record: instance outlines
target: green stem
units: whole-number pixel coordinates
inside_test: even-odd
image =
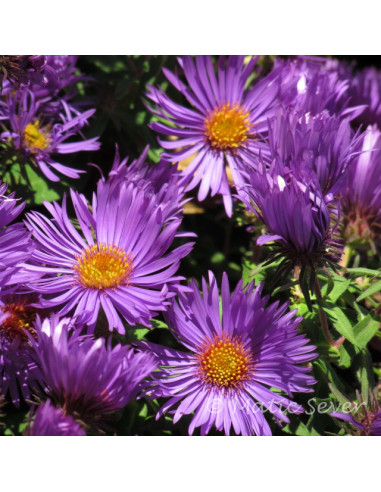
[[[323,333],[330,346],[338,348],[342,345],[345,340],[345,337],[341,337],[336,341],[333,340],[329,331],[328,322],[326,314],[320,305],[320,302],[323,300],[318,280],[316,277],[315,282],[315,289],[316,297],[318,301],[319,305],[319,315],[320,321],[322,328]]]

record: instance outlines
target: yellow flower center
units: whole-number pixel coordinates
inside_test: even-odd
[[[241,146],[247,139],[252,126],[249,120],[249,112],[244,109],[241,105],[227,103],[214,109],[207,117],[205,121],[205,134],[212,146],[218,149],[223,150],[229,149],[232,150]]]
[[[7,318],[1,323],[0,330],[9,340],[13,340],[16,338],[26,341],[28,337],[25,332],[25,330],[29,331],[35,338],[36,332],[32,326],[36,316],[36,312],[34,308],[23,304],[13,303],[2,306],[1,310],[4,314],[8,314]]]
[[[121,248],[100,243],[92,246],[84,250],[81,256],[78,256],[76,265],[73,267],[77,274],[77,279],[84,287],[96,289],[114,288],[123,285],[127,285],[132,269],[132,257]]]
[[[38,119],[33,123],[27,124],[24,130],[23,135],[23,140],[24,144],[31,152],[35,152],[39,150],[43,150],[48,148],[51,143],[50,132],[45,128],[41,128]]]
[[[214,385],[222,387],[232,387],[236,386],[241,382],[248,378],[249,370],[251,366],[251,356],[244,347],[242,343],[237,339],[226,337],[220,338],[216,337],[214,341],[207,344],[203,351],[199,356],[200,367],[203,378],[208,382]]]

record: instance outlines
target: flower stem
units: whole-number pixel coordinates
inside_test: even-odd
[[[328,326],[328,322],[327,317],[324,311],[320,305],[320,301],[323,300],[318,279],[316,277],[315,282],[315,289],[316,297],[319,303],[319,315],[320,321],[322,328],[323,333],[326,339],[331,347],[339,348],[343,343],[345,341],[345,337],[343,336],[336,341],[334,341],[330,334]]]

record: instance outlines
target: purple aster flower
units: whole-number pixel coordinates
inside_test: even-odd
[[[346,67],[347,76],[350,81],[349,92],[351,104],[364,105],[365,109],[356,120],[356,123],[368,125],[372,124],[376,124],[381,128],[381,72],[372,67],[357,72],[353,71],[353,67],[343,66],[342,72]]]
[[[324,196],[317,181],[313,179],[309,182],[304,183],[297,180],[293,174],[282,169],[282,175],[276,171],[276,166],[267,173],[263,165],[262,172],[252,172],[250,176],[249,185],[240,191],[240,196],[247,208],[257,216],[266,227],[267,231],[257,239],[257,244],[261,246],[270,242],[274,244],[267,263],[282,259],[274,278],[279,282],[283,281],[295,267],[300,267],[299,281],[307,302],[310,306],[308,290],[313,291],[314,282],[316,277],[316,268],[324,268],[328,265],[334,268],[342,253],[342,244],[336,235],[336,231],[338,219],[330,195]]]
[[[359,154],[348,169],[346,178],[346,183],[341,195],[341,202],[343,215],[344,231],[344,237],[356,247],[366,247],[370,245],[373,251],[375,251],[375,243],[380,244],[381,232],[381,133],[375,125],[364,132],[359,148]]]
[[[272,435],[264,415],[266,411],[272,412],[277,422],[290,422],[284,411],[303,413],[302,407],[291,400],[294,392],[313,392],[310,386],[316,382],[308,373],[312,369],[304,364],[315,358],[314,348],[305,336],[300,334],[297,328],[302,318],[294,318],[296,310],[285,314],[288,303],[280,305],[277,301],[266,308],[268,296],[261,298],[262,285],[255,288],[253,283],[243,289],[241,280],[231,296],[227,276],[223,275],[221,295],[222,299],[221,310],[216,280],[210,271],[209,276],[210,288],[202,281],[202,296],[194,280],[191,284],[190,294],[180,293],[179,300],[168,313],[167,318],[171,330],[176,339],[191,352],[184,352],[143,342],[139,345],[154,353],[159,361],[159,371],[153,373],[144,391],[154,398],[161,397],[169,398],[158,413],[157,418],[172,408],[174,412],[173,423],[177,422],[183,415],[194,413],[189,428],[189,434],[193,434],[195,427],[201,427],[201,435],[208,434],[213,426],[229,435],[233,426],[235,434],[250,435]],[[287,394],[288,398],[273,389],[275,388]]]
[[[37,382],[41,379],[40,371],[33,360],[33,350],[29,342],[28,333],[33,337],[37,337],[34,325],[37,313],[43,316],[44,312],[39,305],[37,294],[29,293],[21,293],[14,288],[0,293],[0,371],[1,391],[4,395],[8,393],[14,405],[19,406],[21,397],[25,400],[29,400]]]
[[[62,99],[72,107],[79,111],[80,108],[89,107],[92,101],[88,98],[79,101],[75,99],[78,94],[78,83],[85,84],[90,78],[78,72],[76,65],[78,58],[76,55],[50,55],[46,57],[46,64],[45,71],[48,82],[44,85],[32,84],[31,89],[37,99],[41,100],[39,111],[45,117],[53,117],[61,111],[61,101]]]
[[[1,92],[3,80],[7,80],[15,86],[18,87],[22,85],[27,86],[32,82],[47,83],[47,79],[45,73],[46,57],[39,55],[0,55],[0,94]]]
[[[367,418],[361,423],[355,420],[354,417],[347,413],[339,412],[334,412],[330,413],[331,416],[350,423],[355,427],[361,431],[360,433],[361,435],[376,436],[381,436],[381,411],[379,411],[375,414],[367,414]]]
[[[269,124],[270,155],[272,160],[276,159],[282,164],[290,168],[295,176],[308,181],[311,175],[315,175],[324,194],[337,192],[340,188],[348,165],[358,153],[357,145],[361,137],[352,130],[348,119],[330,116],[326,110],[314,116],[296,112],[292,110],[283,109],[278,111],[277,115]]]
[[[84,197],[71,190],[71,196],[81,232],[76,229],[68,218],[65,197],[61,208],[57,203],[45,204],[52,216],[52,220],[37,212],[28,214],[28,227],[32,232],[37,244],[30,264],[24,265],[27,271],[39,271],[46,276],[33,284],[34,290],[51,296],[45,302],[47,307],[63,305],[59,312],[63,315],[74,311],[74,315],[89,311],[88,323],[91,328],[95,326],[100,308],[104,310],[111,330],[115,328],[120,334],[125,332],[121,317],[131,325],[138,323],[150,326],[149,319],[166,308],[182,277],[174,276],[179,266],[180,260],[190,252],[194,243],[185,244],[167,253],[175,237],[184,233],[177,233],[182,217],[173,217],[170,221],[162,210],[162,206],[155,195],[149,196],[133,183],[120,182],[117,188],[114,182],[108,183],[101,181],[98,186],[98,193],[94,194],[91,213]]]
[[[9,143],[13,147],[21,151],[25,159],[31,159],[41,170],[46,177],[53,181],[61,180],[53,171],[60,173],[71,178],[78,178],[83,171],[71,168],[57,162],[53,158],[53,154],[68,154],[83,151],[99,150],[100,144],[97,137],[86,140],[66,142],[69,138],[79,134],[82,128],[88,123],[88,119],[94,114],[95,110],[93,109],[81,113],[68,106],[65,101],[61,99],[60,113],[56,115],[57,121],[44,121],[44,116],[40,114],[40,107],[43,100],[37,100],[32,92],[28,88],[13,95],[9,95],[7,104],[3,108],[2,120],[9,120],[10,129],[1,134],[1,139]]]
[[[158,163],[151,166],[146,162],[149,147],[147,146],[139,158],[134,160],[128,164],[128,157],[120,161],[119,151],[117,147],[113,165],[107,180],[101,179],[108,185],[112,184],[117,187],[122,180],[127,183],[132,182],[138,187],[144,190],[146,195],[151,197],[155,196],[158,203],[160,204],[165,221],[181,214],[183,209],[183,205],[187,200],[184,199],[184,186],[180,185],[179,180],[180,176],[176,166],[165,160],[161,159]]]
[[[20,263],[27,260],[32,253],[34,246],[30,235],[22,223],[9,224],[19,216],[25,206],[24,202],[19,202],[14,193],[6,195],[7,185],[0,182],[0,284],[3,289],[5,285],[17,283],[21,279],[17,276],[21,272]]]
[[[43,78],[34,76],[27,85],[34,95],[40,102],[39,109],[40,117],[52,119],[61,111],[62,99],[69,103],[71,107],[78,110],[82,107],[88,107],[91,102],[89,98],[78,100],[74,100],[79,93],[78,88],[78,83],[83,84],[92,79],[82,74],[80,74],[76,65],[79,56],[73,55],[50,55],[43,57],[39,57],[44,59]],[[5,80],[2,95],[11,94],[14,90],[13,85]]]
[[[106,344],[103,338],[94,340],[88,336],[78,336],[78,330],[72,331],[73,321],[67,318],[60,320],[56,316],[36,324],[37,340],[31,338],[30,340],[35,350],[35,361],[41,369],[45,391],[54,404],[61,408],[64,415],[82,421],[90,427],[105,415],[116,411],[124,407],[138,392],[141,381],[153,371],[157,365],[152,355],[145,353],[135,353],[133,349],[121,345],[111,346],[111,340]]]
[[[61,408],[55,408],[49,401],[43,402],[45,403],[40,404],[34,415],[33,424],[29,424],[26,435],[31,436],[85,436],[86,434],[84,430],[79,423],[74,420],[70,415],[65,415]]]
[[[316,115],[326,110],[331,115],[344,116],[351,119],[356,118],[366,108],[362,105],[350,106],[350,96],[348,91],[349,85],[349,81],[343,77],[338,64],[335,60],[329,60],[325,63],[312,63],[308,60],[298,59],[294,60],[283,60],[277,59],[275,63],[275,68],[280,72],[282,80],[280,98],[284,105],[294,109],[301,113]]]
[[[342,409],[343,411],[330,412],[330,416],[349,423],[357,429],[356,434],[368,436],[381,436],[381,409],[377,399],[377,389],[373,393],[370,392],[368,401],[360,404],[350,401],[347,397],[347,402],[343,404]],[[348,428],[347,432],[353,434],[352,430]]]
[[[76,74],[77,70],[76,64],[78,59],[78,55],[48,55],[46,58],[46,67],[45,65],[46,75],[48,80],[46,85],[40,88],[41,92],[39,96],[44,97],[49,96],[51,97],[58,96],[60,92],[65,89],[70,88],[69,93],[78,82],[83,80],[83,75]]]
[[[150,108],[152,112],[166,121],[155,122],[151,124],[151,129],[178,140],[158,140],[164,149],[171,151],[163,154],[164,159],[176,162],[197,153],[189,166],[183,172],[184,181],[189,191],[199,184],[198,201],[204,200],[210,191],[212,196],[221,193],[228,216],[232,215],[232,200],[226,170],[226,164],[230,168],[235,184],[240,184],[239,169],[246,166],[253,167],[255,159],[260,151],[267,152],[262,138],[267,128],[267,119],[271,116],[276,105],[279,86],[277,74],[273,72],[260,80],[251,88],[245,87],[259,57],[254,57],[245,65],[243,56],[219,57],[217,76],[210,56],[196,56],[194,61],[189,55],[178,59],[186,80],[185,85],[179,77],[164,68],[164,73],[169,81],[189,102],[191,108],[184,107],[174,102],[163,92],[150,86],[147,97],[155,103],[155,108]]]

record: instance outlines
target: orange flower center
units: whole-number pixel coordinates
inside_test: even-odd
[[[40,127],[40,123],[37,119],[34,123],[27,124],[24,130],[23,134],[23,138],[24,146],[28,148],[31,152],[35,152],[39,150],[43,150],[48,148],[51,143],[50,132],[45,128]]]
[[[251,366],[251,356],[238,339],[229,337],[223,337],[221,338],[215,337],[214,341],[207,344],[199,356],[200,367],[202,375],[207,382],[220,387],[233,387],[237,385],[248,378],[249,370]]]
[[[242,145],[248,137],[252,125],[249,120],[249,112],[244,108],[238,104],[226,103],[216,108],[208,115],[205,121],[205,134],[209,140],[210,144],[214,147],[221,150],[231,149],[236,149]]]
[[[28,339],[25,330],[32,334],[35,338],[36,332],[32,326],[36,316],[36,312],[34,308],[23,304],[11,303],[1,307],[1,311],[5,314],[8,314],[7,318],[1,323],[0,330],[10,341],[18,338],[25,341]]]
[[[77,274],[77,279],[84,287],[96,289],[114,288],[123,285],[127,285],[132,269],[132,257],[121,248],[100,243],[85,249],[77,259],[77,264],[73,267]]]

